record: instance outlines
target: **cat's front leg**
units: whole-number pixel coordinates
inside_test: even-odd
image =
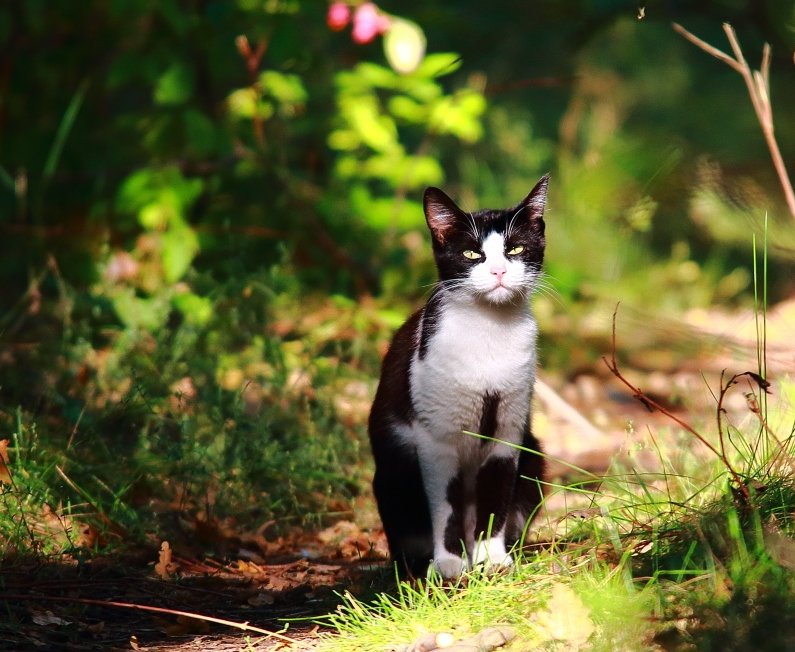
[[[472,561],[474,565],[483,564],[487,566],[509,566],[513,564],[513,559],[506,549],[505,538],[508,513],[514,491],[517,463],[516,455],[512,450],[500,455],[492,455],[485,460],[478,470],[475,487],[476,501],[475,543]]]
[[[434,550],[432,565],[435,570],[445,578],[454,578],[460,576],[467,567],[465,544],[465,531],[464,526],[466,498],[465,476],[459,466],[457,453],[435,446],[421,452],[423,481],[431,512]]]

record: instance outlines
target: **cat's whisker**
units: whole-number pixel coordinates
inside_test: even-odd
[[[517,210],[511,218],[506,229],[505,238],[507,240],[509,240],[512,234],[515,220],[525,207],[523,206]]]
[[[471,229],[470,231],[472,235],[475,240],[479,240],[480,236],[479,230],[475,221],[473,214],[470,212],[466,213],[468,218]]]

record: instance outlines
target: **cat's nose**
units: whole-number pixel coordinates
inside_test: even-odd
[[[502,278],[506,271],[505,266],[501,265],[495,265],[490,268],[490,272],[497,277],[498,282],[502,285]]]

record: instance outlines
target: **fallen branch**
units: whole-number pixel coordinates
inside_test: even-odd
[[[278,639],[286,643],[297,644],[299,641],[280,633],[267,630],[251,625],[247,622],[242,623],[191,612],[139,604],[84,598],[77,598],[65,596],[57,596],[22,594],[0,594],[0,602],[11,602],[16,600],[64,602],[107,607],[121,608],[163,614],[192,619],[218,624]]]
[[[548,412],[555,413],[561,418],[579,430],[580,433],[590,440],[597,441],[603,439],[604,434],[573,406],[569,403],[544,381],[537,377],[534,387],[536,395],[545,406]]]
[[[735,32],[730,23],[724,23],[723,28],[735,57],[729,55],[699,38],[677,23],[673,23],[673,29],[696,46],[727,64],[742,76],[759,122],[784,193],[787,205],[793,218],[795,218],[795,194],[774,133],[774,127],[770,97],[769,75],[770,61],[770,45],[764,44],[760,69],[753,72],[745,59]]]

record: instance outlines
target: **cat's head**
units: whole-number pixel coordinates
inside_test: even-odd
[[[465,294],[493,304],[513,303],[525,300],[533,290],[541,271],[545,245],[543,214],[547,195],[548,175],[544,175],[522,202],[512,208],[504,210],[485,209],[472,213],[463,212],[443,191],[433,187],[426,189],[424,197],[425,216],[432,235],[433,249],[442,286],[453,292]]]

